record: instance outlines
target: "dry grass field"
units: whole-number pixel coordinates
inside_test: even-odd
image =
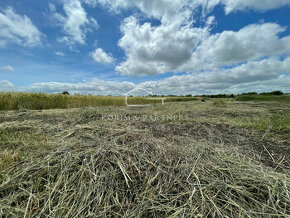
[[[125,96],[104,96],[82,95],[75,95],[55,94],[33,93],[9,92],[0,92],[0,111],[5,110],[13,110],[28,109],[33,110],[56,109],[61,109],[80,108],[85,107],[108,106],[126,106],[125,101]],[[132,105],[141,104],[152,104],[157,103],[162,101],[156,100],[153,98],[128,96],[128,104]],[[198,100],[198,98],[192,97],[167,97],[167,102],[178,102]]]
[[[144,107],[107,106],[70,109],[34,110],[21,109],[13,111],[0,111],[0,217],[286,217],[290,216],[290,108],[288,102],[258,101],[239,102],[231,99],[215,100],[167,103]]]

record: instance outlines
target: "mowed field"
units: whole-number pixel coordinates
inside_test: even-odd
[[[236,101],[232,99],[210,100],[203,102],[199,100],[184,102],[168,102],[164,105],[158,104],[142,107],[107,106],[69,109],[29,110],[20,108],[16,111],[0,111],[0,217],[7,217],[224,217],[290,217],[290,104],[286,101]]]

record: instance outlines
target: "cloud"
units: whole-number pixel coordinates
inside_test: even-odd
[[[81,4],[86,4],[90,6],[102,5],[117,13],[124,9],[136,14],[127,18],[123,21],[120,28],[122,36],[118,43],[119,47],[124,50],[125,59],[117,65],[116,71],[122,75],[137,76],[152,76],[169,72],[176,73],[183,73],[157,81],[150,81],[137,84],[129,82],[107,81],[95,79],[78,83],[60,83],[56,82],[36,83],[21,87],[15,86],[8,81],[0,81],[0,89],[39,92],[39,91],[52,93],[67,90],[73,93],[110,94],[116,95],[127,92],[136,87],[142,87],[151,91],[155,94],[194,94],[228,92],[261,91],[267,91],[270,87],[289,92],[290,72],[290,36],[281,37],[281,33],[285,32],[286,28],[278,24],[261,22],[247,26],[237,31],[226,31],[219,33],[211,34],[211,29],[216,19],[208,14],[218,5],[224,5],[226,13],[232,13],[238,10],[254,9],[263,11],[284,6],[289,4],[289,0],[205,0],[154,0],[150,1],[144,0],[62,0],[63,12],[58,12],[54,4],[49,4],[50,11],[53,17],[62,28],[62,36],[57,40],[73,47],[77,44],[85,45],[87,33],[98,28],[98,22],[87,14]],[[25,16],[17,15],[11,7],[0,11],[0,47],[12,42],[27,46],[34,46],[41,43],[41,33],[36,29],[40,34],[38,43],[34,44],[38,40],[32,40],[31,34],[33,27],[22,28],[28,23],[33,26],[31,20]],[[114,62],[114,57],[100,48],[96,48],[91,55],[96,62],[107,64]],[[142,23],[144,16],[148,18],[154,18],[159,20],[161,24]],[[195,18],[195,12],[201,8],[204,15],[200,18]],[[55,55],[64,56],[62,52],[56,51]],[[34,39],[37,34],[33,33]]]
[[[76,0],[71,0],[73,1],[66,1],[66,2],[63,7],[64,11],[65,11],[66,17],[63,17],[59,20],[63,22],[63,31],[69,36],[69,40],[71,40],[78,43],[83,44],[85,43],[85,31],[84,29],[85,25],[89,23],[86,13],[82,7],[80,2]]]
[[[16,87],[10,82],[6,80],[0,80],[0,91],[17,91],[17,87]]]
[[[82,2],[92,7],[95,7],[97,5],[97,1],[99,0],[82,0]]]
[[[82,0],[87,4],[95,7],[98,3],[103,6],[114,12],[119,13],[121,9],[126,10],[136,8],[148,17],[160,19],[164,23],[172,22],[178,17],[183,16],[190,17],[192,12],[201,7],[204,15],[205,15],[212,11],[217,5],[223,4],[225,8],[225,11],[227,14],[238,10],[242,10],[251,9],[263,11],[269,10],[285,6],[290,5],[289,0],[181,0],[150,0],[152,1],[144,0]]]
[[[192,53],[203,39],[209,34],[208,27],[202,28],[197,28],[191,27],[191,23],[184,25],[182,21],[177,21],[168,25],[152,26],[149,23],[139,24],[137,18],[132,16],[126,19],[125,19],[121,26],[121,32],[123,33],[123,37],[119,41],[119,45],[125,52],[127,60],[116,67],[117,72],[126,75],[155,75],[164,73],[170,71],[174,71],[179,67],[191,59]]]
[[[41,39],[43,35],[26,15],[21,16],[16,13],[13,8],[9,7],[8,8],[1,10],[0,11],[0,47],[4,47],[9,43],[13,43],[26,47],[32,47],[42,45],[41,40]]]
[[[227,14],[231,12],[239,10],[252,9],[264,11],[272,9],[279,8],[285,6],[290,5],[290,1],[288,0],[243,0],[222,0],[222,1],[225,6],[225,10]]]
[[[213,9],[217,5],[221,3],[221,0],[149,0],[151,1],[145,0],[82,0],[94,6],[98,3],[104,7],[108,8],[111,12],[119,13],[123,10],[134,9],[138,9],[142,13],[148,17],[158,19],[164,24],[168,24],[177,20],[186,20],[190,19],[192,15],[199,7],[203,7],[203,13],[205,14]]]
[[[62,52],[57,51],[56,50],[55,55],[60,56],[65,56],[66,54]]]
[[[181,15],[180,11],[183,10],[183,12],[187,9],[189,10],[190,8],[190,1],[170,0],[153,0],[149,1],[145,0],[98,0],[97,2],[101,5],[107,8],[110,10],[118,13],[121,9],[128,9],[137,8],[143,13],[149,17],[154,18],[156,18],[162,20],[162,22],[169,22],[174,20],[177,16]],[[183,16],[187,13],[183,13]]]
[[[4,66],[0,66],[0,71],[2,71],[13,72],[14,70],[14,68],[12,66],[8,65]]]
[[[290,82],[290,57],[282,60],[275,58],[268,58],[258,61],[251,61],[237,66],[230,69],[220,69],[217,71],[212,71],[198,72],[182,75],[175,75],[161,80],[153,81],[147,81],[139,84],[135,84],[131,82],[110,81],[106,81],[98,79],[93,79],[89,81],[84,81],[80,83],[62,83],[56,82],[36,83],[23,87],[17,87],[7,81],[0,82],[0,90],[7,90],[36,92],[59,93],[65,90],[67,90],[72,93],[79,93],[103,95],[122,95],[135,88],[140,88],[145,89],[154,94],[173,94],[177,95],[194,94],[206,94],[229,93],[240,93],[250,91],[258,91],[256,92],[270,91],[274,89],[278,89],[286,92],[290,92],[289,84]]]
[[[184,94],[193,93],[197,94],[214,93],[239,93],[245,91],[260,91],[269,90],[270,87],[273,88],[281,89],[286,92],[290,91],[289,87],[290,75],[290,57],[282,61],[275,58],[271,58],[260,61],[249,62],[235,67],[231,69],[222,69],[215,71],[200,72],[183,75],[177,75],[158,81],[145,82],[139,85],[155,93],[162,94]],[[275,86],[271,85],[271,82],[275,83]]]
[[[114,60],[114,59],[111,55],[106,53],[107,52],[102,51],[104,50],[100,48],[96,48],[94,52],[91,53],[92,56],[95,61],[99,63],[108,64],[112,63]]]
[[[254,24],[247,26],[236,32],[232,31],[226,31],[212,35],[210,35],[210,30],[211,26],[214,22],[214,17],[209,17],[205,23],[205,26],[200,28],[194,27],[190,24],[186,25],[181,21],[170,24],[156,26],[152,26],[149,23],[139,24],[137,18],[131,16],[122,22],[121,29],[123,36],[119,41],[119,46],[125,51],[126,57],[126,61],[122,62],[116,67],[116,71],[123,75],[138,76],[142,76],[147,75],[151,76],[168,72],[180,73],[181,72],[195,72],[198,70],[210,70],[241,63],[247,61],[255,60],[267,56],[281,56],[290,54],[290,36],[279,38],[279,34],[285,31],[285,28],[274,23]]]
[[[91,17],[90,20],[90,22],[91,26],[95,28],[96,29],[100,28],[99,27],[98,23],[95,19]]]
[[[193,53],[190,61],[180,68],[180,70],[189,71],[191,72],[198,69],[204,70],[209,69],[214,69],[223,66],[229,66],[234,64],[257,59],[267,56],[273,56],[290,55],[290,37],[279,38],[279,34],[286,29],[274,23],[265,23],[263,24],[255,24],[247,26],[237,32],[231,31],[226,31],[217,34],[211,35],[203,41]]]
[[[64,36],[58,39],[59,42],[65,43],[71,47],[73,47],[76,43],[81,44],[85,44],[86,36],[87,31],[94,31],[89,28],[92,27],[97,30],[98,26],[97,21],[93,18],[88,18],[86,12],[82,6],[80,0],[63,0],[63,9],[66,16],[60,15],[62,14],[57,13],[56,8],[53,4],[50,4],[49,7],[53,18],[57,23],[61,25],[63,30]]]
[[[169,72],[177,73],[184,72],[193,72],[199,70],[210,70],[254,60],[268,56],[277,56],[288,55],[290,50],[290,37],[279,38],[279,34],[285,31],[285,28],[273,23],[254,24],[246,27],[237,32],[231,31],[225,31],[221,33],[210,35],[210,31],[216,20],[213,16],[207,17],[209,12],[213,10],[218,4],[224,4],[226,13],[250,8],[258,10],[266,10],[283,6],[289,4],[289,0],[279,0],[275,1],[265,0],[258,0],[187,0],[183,1],[177,0],[154,0],[150,1],[142,0],[82,0],[91,5],[96,5],[97,3],[118,14],[120,10],[137,9],[147,17],[159,19],[161,22],[159,26],[152,25],[149,23],[140,24],[136,16],[130,16],[123,21],[120,28],[123,35],[118,44],[125,52],[126,60],[122,62],[116,67],[116,71],[122,75],[137,76],[152,76]],[[196,21],[193,15],[201,6],[203,14],[202,23],[200,28],[194,26]]]
[[[55,82],[39,83],[35,83],[28,86],[21,88],[27,91],[37,92],[58,93],[59,93],[65,90],[69,91],[71,93],[82,93],[86,94],[105,95],[119,95],[127,92],[134,88],[135,88],[136,85],[130,82],[105,81],[103,80],[97,79],[95,78],[90,81],[86,81],[79,83],[61,83]]]

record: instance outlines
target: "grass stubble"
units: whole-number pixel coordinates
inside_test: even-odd
[[[225,143],[223,138],[214,132],[215,127],[207,124],[223,123],[234,125],[233,117],[246,117],[251,113],[262,117],[267,113],[272,113],[264,105],[246,104],[242,107],[234,102],[225,102],[226,107],[217,106],[210,102],[202,103],[170,103],[166,107],[158,105],[148,108],[133,109],[109,107],[63,110],[2,112],[0,128],[1,147],[0,172],[0,213],[2,217],[156,217],[286,217],[290,215],[290,191],[289,166],[287,162],[287,155],[279,159],[268,150],[273,157],[273,165],[264,164],[261,154],[249,146],[240,147],[234,139],[231,143]],[[145,122],[141,121],[103,120],[104,115],[113,114],[137,115],[152,114],[156,115],[167,114],[185,114],[191,119],[184,121],[157,121]],[[237,130],[252,135],[257,133],[257,141],[263,142],[275,136],[277,129],[270,129],[270,133],[266,135],[253,125],[247,127],[239,125]],[[143,125],[182,126],[180,134],[174,134],[167,128],[165,132],[158,134],[159,129],[148,129],[138,128]],[[206,138],[195,139],[192,134],[200,135],[202,130],[206,130]],[[189,124],[195,126],[196,133],[186,132]],[[241,141],[248,136],[240,134]],[[289,113],[286,106],[283,113]]]

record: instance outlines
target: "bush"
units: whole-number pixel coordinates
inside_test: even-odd
[[[69,95],[71,94],[67,91],[63,91],[62,94],[65,95]]]

